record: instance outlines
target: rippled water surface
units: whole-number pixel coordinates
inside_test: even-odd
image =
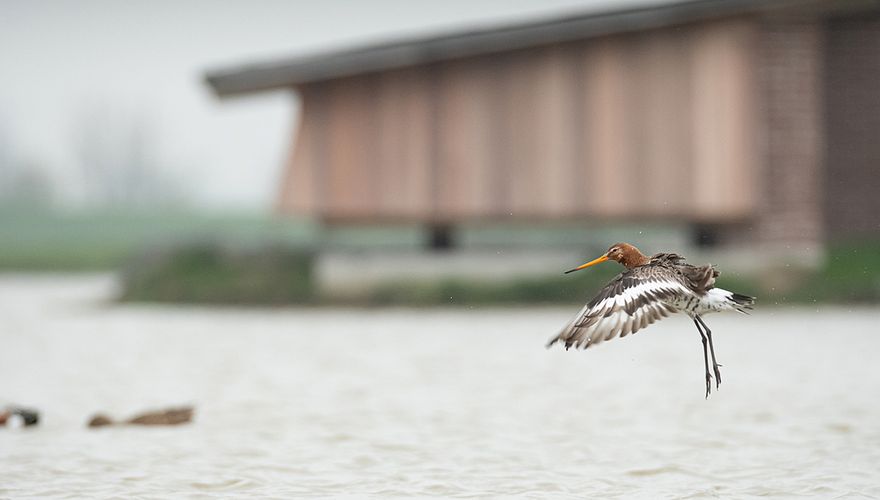
[[[0,429],[0,497],[163,497],[340,498],[380,497],[683,498],[770,496],[880,497],[880,311],[865,309],[759,309],[753,316],[719,315],[709,317],[724,378],[721,390],[704,401],[702,354],[698,333],[686,318],[672,318],[630,337],[584,352],[545,351],[543,344],[578,308],[556,309],[335,310],[249,310],[106,305],[113,286],[109,277],[0,277],[0,404],[12,402],[40,408],[44,420],[37,429]],[[100,410],[122,418],[140,410],[178,404],[196,405],[196,422],[176,428],[85,428],[89,415]]]

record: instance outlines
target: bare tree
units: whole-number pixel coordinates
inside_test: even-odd
[[[51,177],[40,163],[19,161],[13,154],[11,141],[4,122],[0,121],[0,205],[32,208],[49,206],[52,202],[54,191]]]
[[[4,121],[0,120],[0,200],[6,199],[11,189],[11,185],[13,176],[13,161],[11,153],[11,146]]]
[[[74,141],[79,162],[84,181],[87,203],[99,206],[119,206],[142,209],[178,204],[182,201],[180,188],[163,170],[158,159],[156,141],[152,121],[145,112],[113,111],[105,106],[90,105],[79,115],[74,132]]]

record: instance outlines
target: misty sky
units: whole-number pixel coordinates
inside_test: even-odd
[[[274,198],[288,137],[292,132],[296,100],[290,93],[279,91],[221,101],[214,97],[201,79],[206,69],[331,48],[352,46],[417,34],[431,34],[471,27],[580,11],[597,5],[620,4],[609,0],[446,0],[439,2],[398,0],[366,1],[152,1],[146,2],[107,0],[84,1],[0,0],[0,146],[4,158],[46,169],[58,183],[65,205],[78,206],[84,197],[82,168],[83,130],[111,141],[120,130],[139,126],[152,161],[177,182],[194,205],[210,209],[267,211]]]

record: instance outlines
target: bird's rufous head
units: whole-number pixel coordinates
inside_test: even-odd
[[[572,272],[584,269],[593,265],[610,260],[618,262],[629,269],[643,265],[650,260],[645,256],[635,247],[627,243],[618,243],[611,246],[605,254],[589,262],[570,270],[566,271],[566,274]]]

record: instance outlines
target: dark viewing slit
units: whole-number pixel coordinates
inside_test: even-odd
[[[719,233],[718,228],[712,225],[704,224],[695,224],[692,229],[693,244],[700,248],[709,248],[716,247],[719,243]]]
[[[453,232],[451,225],[447,224],[432,224],[429,228],[428,245],[431,250],[449,250],[454,247]]]

